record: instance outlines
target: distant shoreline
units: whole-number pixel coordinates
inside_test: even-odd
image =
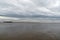
[[[38,23],[60,23],[60,20],[33,20],[29,19],[31,20],[8,20],[0,21],[0,23],[18,23],[27,22]]]
[[[0,22],[1,23],[60,23],[60,22],[31,22],[25,21],[27,22]]]

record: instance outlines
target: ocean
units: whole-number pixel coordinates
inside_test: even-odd
[[[18,23],[0,23],[0,40],[48,40],[46,39],[51,40],[58,40],[59,39],[60,40],[60,23],[47,23],[33,22],[22,22]]]

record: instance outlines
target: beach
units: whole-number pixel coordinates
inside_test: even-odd
[[[47,23],[33,22],[18,22],[20,23],[16,22],[18,23],[0,23],[0,40],[60,40],[60,23]]]

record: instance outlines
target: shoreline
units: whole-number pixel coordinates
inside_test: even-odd
[[[60,23],[60,21],[25,21],[21,20],[19,21],[11,21],[11,23],[55,23]],[[4,22],[0,22],[1,23],[10,23],[9,21],[2,21]]]

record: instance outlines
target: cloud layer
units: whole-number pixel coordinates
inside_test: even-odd
[[[11,16],[15,16],[13,17],[17,16],[16,17],[18,16],[19,18],[19,14],[21,17],[21,15],[28,16],[39,15],[52,16],[60,16],[60,0],[0,0],[0,15]]]

